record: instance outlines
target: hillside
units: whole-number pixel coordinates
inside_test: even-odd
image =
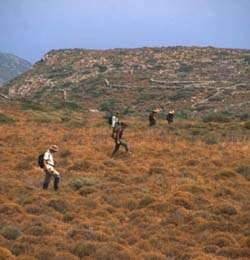
[[[12,79],[23,73],[29,69],[31,68],[31,63],[23,59],[11,54],[3,53],[0,52],[0,86]]]
[[[250,50],[245,50],[190,47],[169,47],[164,48],[118,49],[102,51],[78,49],[51,51],[28,72],[8,84],[10,96],[14,98],[27,98],[31,100],[54,103],[62,100],[62,90],[66,89],[69,101],[80,103],[84,106],[104,110],[118,110],[124,114],[142,113],[156,107],[160,107],[167,110],[171,108],[190,116],[194,116],[211,112],[221,112],[240,117],[244,114],[249,114],[250,86]]]
[[[26,103],[0,104],[0,154],[0,259],[40,260],[115,259],[157,260],[172,259],[250,259],[250,208],[249,204],[250,192],[250,124],[233,121],[224,123],[178,120],[169,127],[163,120],[154,128],[148,128],[147,123],[140,118],[128,117],[121,118],[129,124],[125,135],[133,154],[125,154],[122,150],[114,160],[110,158],[113,146],[113,142],[110,136],[111,130],[104,119],[102,113],[86,113],[75,107],[56,109]],[[37,166],[37,156],[52,143],[59,144],[60,150],[56,157],[58,168],[62,175],[62,184],[59,192],[54,192],[51,187],[47,192],[41,189],[43,174]]]

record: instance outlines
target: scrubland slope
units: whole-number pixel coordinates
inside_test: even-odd
[[[114,160],[110,158],[113,146],[109,127],[100,114],[87,115],[81,112],[60,111],[46,112],[19,109],[5,105],[1,110],[1,118],[0,133],[1,159],[0,192],[0,259],[145,259],[250,259],[250,204],[250,161],[249,130],[246,123],[235,122],[221,123],[204,123],[196,121],[178,121],[170,127],[163,122],[150,130],[142,119],[124,118],[130,124],[125,135],[133,154],[128,155],[121,151]],[[61,146],[56,158],[58,169],[63,174],[60,192],[54,192],[51,187],[47,192],[41,189],[43,174],[36,164],[37,156],[52,143]]]

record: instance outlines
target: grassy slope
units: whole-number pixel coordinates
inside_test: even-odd
[[[125,135],[134,154],[126,156],[122,151],[115,160],[110,159],[113,144],[110,135],[110,130],[100,116],[96,115],[88,119],[85,115],[74,112],[70,117],[82,125],[78,129],[75,124],[60,123],[58,119],[66,113],[61,111],[50,113],[50,120],[39,117],[40,112],[22,111],[6,106],[0,112],[16,119],[16,123],[2,124],[0,130],[1,161],[0,192],[0,259],[21,259],[76,259],[87,256],[91,259],[228,259],[240,257],[247,259],[250,255],[250,235],[249,231],[250,215],[249,198],[250,194],[249,173],[250,162],[249,157],[250,150],[249,141],[245,137],[249,137],[249,131],[239,123],[213,124],[205,124],[198,122],[179,121],[173,127],[166,127],[164,122],[154,129],[148,129],[145,122],[127,119],[131,123]],[[62,186],[59,192],[41,190],[43,174],[36,164],[37,155],[52,143],[58,144],[61,149],[57,156],[58,168],[62,175]],[[53,118],[57,119],[58,123],[50,123]],[[241,137],[236,143],[235,136]]]

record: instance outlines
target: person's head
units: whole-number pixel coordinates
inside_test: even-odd
[[[119,116],[119,112],[116,112],[115,115],[118,116]]]
[[[57,145],[51,145],[49,149],[52,153],[54,153],[58,152],[59,149]]]

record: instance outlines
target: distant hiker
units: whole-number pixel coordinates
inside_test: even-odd
[[[51,180],[52,176],[54,179],[54,190],[58,190],[59,186],[60,178],[60,174],[55,168],[55,164],[53,156],[59,150],[57,145],[53,145],[44,153],[43,158],[43,167],[45,175],[45,177],[43,185],[43,189],[47,189]]]
[[[166,119],[168,122],[168,124],[174,123],[173,122],[175,114],[175,112],[176,111],[172,110],[170,111],[169,112],[166,117]]]
[[[149,126],[153,126],[156,125],[156,115],[157,111],[156,110],[152,110],[149,115]]]
[[[118,128],[119,122],[119,117],[118,119],[119,113],[118,112],[114,115],[112,115],[111,123],[112,131],[112,137],[114,137],[117,126]]]
[[[125,129],[127,126],[128,125],[123,122],[119,123],[117,127],[115,129],[113,138],[114,138],[115,143],[115,147],[112,153],[112,158],[119,149],[121,145],[125,148],[126,152],[128,152],[129,151],[128,146],[124,139],[123,138],[123,133]]]

